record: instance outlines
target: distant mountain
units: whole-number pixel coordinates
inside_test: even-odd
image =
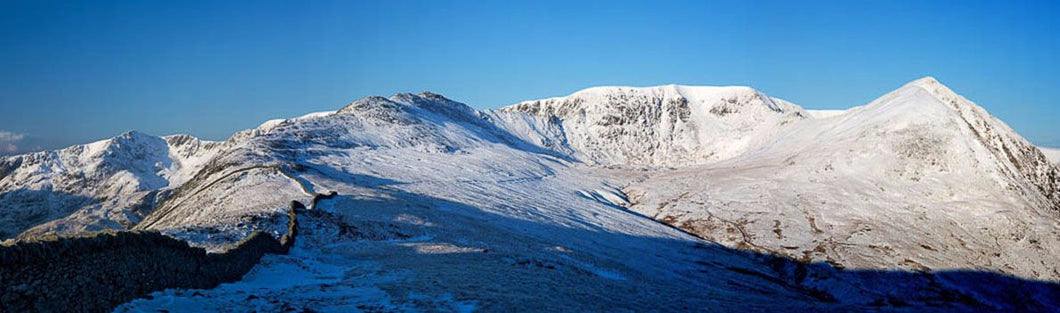
[[[51,235],[75,235],[102,228],[156,231],[220,252],[257,229],[280,236],[286,229],[289,202],[313,203],[314,194],[336,192],[336,197],[311,205],[291,255],[268,257],[242,281],[209,290],[169,290],[123,305],[117,311],[145,311],[177,307],[192,311],[311,309],[340,311],[359,310],[611,311],[768,310],[846,311],[927,309],[941,311],[1057,309],[1060,282],[1060,170],[1046,155],[984,110],[928,77],[908,84],[867,105],[840,112],[810,111],[747,87],[596,87],[564,97],[524,102],[497,110],[479,111],[431,92],[360,99],[338,110],[267,122],[217,143],[184,136],[156,137],[134,132],[91,144],[0,159],[0,238],[30,241]]]
[[[222,146],[218,143],[202,141],[187,135],[156,137],[137,132],[128,132],[115,138],[53,151],[39,152],[0,159],[0,205],[4,214],[0,215],[0,239],[7,239],[23,233],[28,236],[46,234],[71,235],[86,231],[128,228],[140,221],[167,192],[186,181]]]

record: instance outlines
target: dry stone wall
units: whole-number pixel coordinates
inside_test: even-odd
[[[157,291],[172,288],[212,288],[222,283],[240,280],[266,254],[286,254],[294,243],[298,225],[296,213],[306,210],[303,204],[293,200],[289,212],[288,233],[279,240],[264,232],[255,232],[223,253],[207,253],[205,249],[191,246],[186,242],[154,232],[102,232],[91,236],[18,242],[0,247],[0,312],[106,312],[121,304]]]

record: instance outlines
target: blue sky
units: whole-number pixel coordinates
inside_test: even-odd
[[[1060,147],[1060,51],[1056,1],[960,1],[923,3],[919,1],[592,1],[536,1],[520,3],[505,1],[279,1],[0,1],[0,150],[49,148],[111,137],[131,129],[158,135],[184,133],[217,140],[270,119],[334,109],[363,96],[430,90],[478,108],[494,108],[523,100],[563,95],[596,85],[748,85],[809,108],[826,109],[861,105],[915,78],[931,75],[986,108],[1035,143]]]

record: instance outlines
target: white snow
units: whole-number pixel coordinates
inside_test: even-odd
[[[1047,158],[1051,162],[1055,164],[1060,165],[1060,148],[1038,147],[1038,148]]]
[[[637,212],[677,225],[711,240],[731,246],[778,254],[808,261],[825,261],[855,268],[905,268],[910,269],[985,268],[1021,276],[1053,280],[1060,279],[1057,263],[1050,261],[1060,250],[1060,226],[1051,222],[1058,204],[1038,187],[1056,192],[1056,185],[1035,176],[1050,170],[1047,165],[1016,156],[1017,165],[1003,151],[1018,155],[1027,142],[990,115],[974,113],[982,109],[947,90],[938,89],[937,81],[927,79],[913,82],[868,104],[829,118],[804,120],[791,124],[775,138],[748,153],[720,162],[630,177],[627,190]],[[1009,148],[1000,149],[997,141],[983,141],[975,134],[991,132]],[[1020,172],[1016,168],[1036,170]]]
[[[244,281],[205,291],[167,291],[130,303],[118,311],[149,311],[158,308],[193,310],[221,308],[260,309],[264,298],[321,311],[343,311],[361,304],[387,311],[416,311],[426,308],[462,309],[472,307],[488,311],[635,308],[680,309],[684,302],[705,305],[708,298],[729,307],[742,306],[732,288],[708,283],[720,279],[747,280],[743,275],[712,263],[768,271],[765,265],[616,207],[612,202],[580,195],[576,190],[587,190],[605,200],[616,192],[586,168],[549,155],[525,151],[531,147],[470,119],[474,116],[435,107],[413,106],[418,99],[392,98],[399,109],[384,115],[349,112],[280,125],[267,133],[245,139],[214,162],[252,164],[294,163],[301,169],[289,173],[315,191],[337,191],[339,196],[320,206],[331,218],[304,217],[298,244],[293,255],[271,257]],[[234,224],[225,218],[249,213],[245,207],[226,203],[245,203],[267,194],[295,188],[278,188],[274,185],[292,178],[270,178],[248,171],[236,190],[216,183],[193,193],[177,193],[167,203],[194,202],[202,205],[179,206],[170,211],[165,203],[143,228],[173,233],[184,238],[197,239],[196,230],[181,227],[190,224]],[[799,294],[767,282],[747,282],[756,288],[775,289],[774,297],[800,298]],[[234,168],[207,177],[204,182],[228,180]],[[664,303],[655,298],[658,291],[686,300]],[[293,284],[272,284],[269,277],[280,275],[292,278]],[[325,141],[288,141],[292,138],[331,138]],[[275,208],[288,204],[280,197],[272,201]],[[391,118],[404,119],[408,124],[378,121]],[[211,205],[203,200],[233,197]],[[287,148],[301,152],[296,156],[286,155]],[[364,295],[342,296],[354,291],[364,291]],[[812,302],[795,305],[813,307]]]
[[[817,118],[828,118],[838,116],[844,114],[849,110],[806,110],[810,117]]]
[[[202,141],[190,136],[178,135],[162,138],[131,131],[114,138],[54,151],[46,151],[4,158],[0,164],[5,170],[0,179],[0,238],[9,239],[28,229],[28,235],[36,236],[52,233],[69,235],[85,231],[126,228],[138,222],[143,215],[148,214],[157,194],[177,187],[199,170],[220,146],[216,143]]]

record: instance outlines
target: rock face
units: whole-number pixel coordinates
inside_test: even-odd
[[[523,112],[542,117],[558,119],[563,128],[564,140],[579,160],[598,165],[679,166],[701,164],[730,158],[743,153],[760,143],[760,139],[773,137],[782,126],[805,118],[806,114],[802,109],[785,101],[769,97],[753,89],[745,87],[696,87],[671,85],[651,88],[601,87],[587,89],[566,97],[524,102],[501,109],[506,112]]]

